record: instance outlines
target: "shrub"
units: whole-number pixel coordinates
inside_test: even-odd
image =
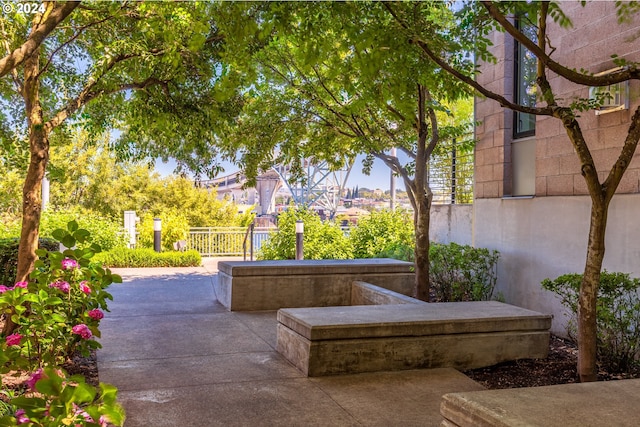
[[[40,235],[43,237],[51,237],[54,230],[59,229],[64,229],[70,221],[75,221],[80,228],[87,230],[90,234],[90,239],[82,243],[78,243],[79,248],[87,247],[91,244],[96,244],[100,246],[101,250],[107,251],[117,247],[126,247],[128,243],[121,222],[105,217],[88,210],[78,209],[64,211],[51,211],[47,210],[43,214],[40,226]]]
[[[352,228],[349,235],[349,239],[353,246],[353,253],[355,258],[369,258],[378,257],[384,253],[388,253],[402,247],[411,247],[414,243],[413,219],[405,212],[400,210],[392,211],[387,211],[373,212],[368,216],[361,218],[356,226]]]
[[[9,239],[0,239],[0,285],[7,285],[11,284],[15,281],[17,270],[19,241],[16,237]],[[59,249],[59,243],[53,239],[45,238],[41,238],[39,241],[39,248],[51,251],[55,251]]]
[[[601,275],[596,308],[597,318],[597,351],[599,361],[612,372],[626,372],[640,366],[640,298],[639,292],[640,278],[630,278],[629,274],[619,272],[611,273],[604,270]],[[561,298],[562,304],[570,310],[570,317],[567,327],[569,337],[575,340],[579,290],[582,280],[582,274],[575,273],[563,275],[553,280],[545,279],[542,283],[542,287],[557,294]]]
[[[163,250],[172,251],[174,243],[181,240],[187,240],[189,235],[189,224],[185,215],[176,211],[166,210],[160,214],[156,216],[161,219],[161,246]],[[154,215],[147,213],[142,216],[141,221],[137,227],[138,231],[137,248],[153,248],[154,244],[154,232],[153,228],[154,222]]]
[[[492,296],[497,278],[497,263],[499,256],[498,251],[472,247],[467,245],[459,245],[455,243],[445,244],[431,243],[429,252],[430,262],[430,282],[436,301],[474,301],[489,300]]]
[[[19,216],[5,212],[1,212],[0,215],[0,239],[15,238],[20,235],[20,230],[21,220]]]
[[[106,300],[112,297],[104,290],[112,283],[121,281],[120,277],[90,261],[99,248],[96,244],[82,249],[68,249],[63,252],[40,249],[36,251],[39,257],[27,282],[19,282],[10,287],[0,286],[0,313],[9,316],[16,328],[0,341],[0,374],[6,375],[10,372],[32,372],[24,387],[14,394],[0,416],[0,425],[30,424],[46,426],[73,425],[79,426],[115,424],[122,425],[124,418],[123,411],[116,402],[116,388],[101,383],[101,395],[81,377],[70,377],[58,367],[71,355],[78,352],[86,356],[90,349],[100,348],[100,344],[90,337],[100,335],[98,324],[103,315],[103,310],[107,310]],[[65,230],[59,229],[52,232],[53,237],[68,248],[80,244],[87,244],[91,234],[86,230],[78,228],[77,222],[70,222]]]
[[[413,243],[409,244],[405,243],[395,243],[390,247],[381,252],[377,257],[386,258],[390,258],[410,262],[415,262],[415,247]]]
[[[297,220],[304,221],[303,255],[305,259],[347,259],[352,257],[352,248],[349,240],[335,223],[323,222],[316,213],[306,209],[290,210],[282,213],[278,220],[278,228],[261,247],[257,259],[295,259],[295,244],[296,240],[295,225]]]
[[[140,249],[115,249],[109,252],[101,253],[95,257],[95,261],[112,268],[166,267],[176,267],[197,266],[201,266],[201,255],[195,250],[180,252],[173,251],[157,253],[152,249],[142,248]]]

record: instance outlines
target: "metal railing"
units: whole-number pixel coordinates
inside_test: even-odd
[[[187,244],[187,248],[197,250],[201,256],[246,256],[245,247],[245,237],[248,232],[248,227],[198,227],[196,228],[191,228]],[[258,251],[261,246],[269,237],[269,233],[276,230],[273,228],[255,227],[251,236],[254,251]]]
[[[473,203],[473,171],[474,161],[473,152],[457,152],[454,148],[449,152],[444,154],[433,156],[430,162],[428,173],[429,173],[429,184],[433,192],[433,204],[466,204]]]
[[[271,233],[277,231],[277,228],[271,227],[256,227],[254,220],[246,230],[243,241],[243,252],[244,260],[247,261],[247,253],[249,253],[249,259],[253,262],[255,253],[259,250],[263,243],[269,239]]]

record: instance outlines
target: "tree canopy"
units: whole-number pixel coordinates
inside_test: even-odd
[[[265,26],[273,29],[272,36],[264,46],[252,55],[243,57],[242,67],[254,69],[258,77],[246,88],[242,112],[226,137],[230,142],[228,155],[235,158],[250,176],[277,163],[291,163],[294,167],[302,165],[305,158],[327,160],[335,169],[348,164],[360,153],[368,154],[365,169],[370,168],[375,156],[402,178],[415,211],[416,239],[416,295],[428,300],[428,222],[432,193],[428,185],[427,164],[432,156],[442,150],[442,143],[470,133],[472,119],[468,116],[458,121],[446,119],[456,101],[469,95],[466,86],[431,63],[423,61],[418,51],[397,35],[399,25],[381,3],[275,3],[261,13]],[[454,23],[452,11],[441,1],[401,4],[403,13],[413,18],[422,35],[449,30]],[[397,148],[410,159],[403,164],[399,157],[389,154],[390,148]],[[459,138],[469,148],[472,143],[470,139]]]
[[[227,68],[220,58],[224,36],[219,32],[215,15],[219,4],[207,2],[46,2],[32,16],[17,11],[0,16],[0,24],[6,56],[0,59],[0,88],[4,113],[0,119],[0,135],[3,144],[15,159],[28,150],[29,158],[23,193],[23,224],[17,280],[24,280],[34,262],[40,214],[40,189],[49,159],[50,140],[53,132],[60,133],[68,126],[81,126],[95,134],[114,127],[123,129],[116,148],[122,157],[137,158],[151,153],[165,158],[170,155],[177,159],[179,166],[200,173],[211,174],[215,172],[214,128],[238,106],[232,85],[226,84]]]

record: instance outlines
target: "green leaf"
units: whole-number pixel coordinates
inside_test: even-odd
[[[74,232],[79,228],[78,224],[74,219],[67,224],[67,228],[69,232],[73,233]]]
[[[58,241],[62,241],[68,234],[69,233],[65,230],[61,229],[56,229],[51,233],[52,237]]]
[[[84,243],[90,236],[90,232],[84,229],[79,229],[73,233],[74,238],[80,243]]]
[[[38,257],[42,257],[41,258],[46,256],[48,252],[46,249],[37,249],[35,252]]]
[[[68,234],[64,236],[60,241],[65,247],[69,248],[73,248],[76,244],[76,239],[72,236]]]
[[[73,395],[73,400],[78,403],[83,403],[92,402],[96,394],[96,390],[91,386],[83,382],[78,384],[75,388]]]

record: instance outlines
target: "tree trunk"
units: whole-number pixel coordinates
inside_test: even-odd
[[[44,125],[42,109],[39,100],[39,49],[24,62],[24,75],[23,96],[25,101],[29,138],[30,161],[23,189],[23,201],[22,224],[18,255],[16,281],[26,281],[32,269],[37,256],[35,252],[38,247],[39,229],[41,213],[41,188],[49,157],[49,145],[48,136]],[[14,331],[16,327],[9,314],[6,318],[3,334],[7,335]]]
[[[17,276],[15,280],[20,281],[26,280],[33,267],[36,258],[35,251],[38,246],[39,228],[41,213],[41,188],[49,157],[49,143],[43,120],[43,114],[39,98],[39,48],[24,64],[25,79],[23,91],[23,95],[25,102],[29,136],[30,161],[23,189],[23,216],[18,258]]]
[[[579,345],[578,358],[578,373],[581,382],[597,381],[597,325],[596,321],[597,315],[597,297],[600,280],[601,270],[605,252],[605,235],[609,200],[596,200],[592,199],[592,203],[588,244],[586,262],[579,294],[578,325],[578,341]]]
[[[426,301],[430,301],[429,266],[429,235],[430,215],[431,199],[430,195],[425,194],[417,197],[414,216],[415,236],[415,282],[414,297],[421,300]]]

